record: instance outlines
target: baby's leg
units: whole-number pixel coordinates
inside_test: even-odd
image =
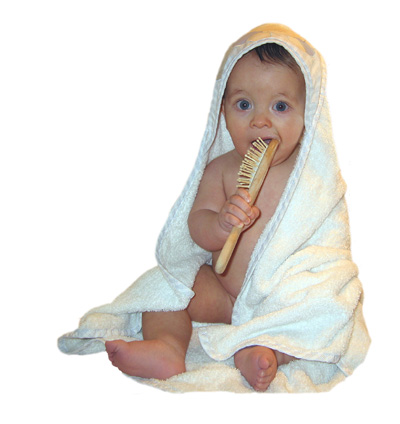
[[[185,358],[192,331],[191,321],[206,322],[219,322],[230,323],[232,314],[233,302],[231,297],[219,282],[210,266],[205,265],[200,268],[193,287],[195,294],[186,310],[173,312],[151,312],[143,313],[142,322],[144,341],[125,342],[121,340],[106,342],[106,349],[110,360],[112,364],[128,375],[146,378],[166,379],[185,371]]]
[[[113,365],[128,375],[146,378],[166,379],[172,376],[185,372],[185,358],[188,345],[191,337],[192,327],[191,321],[187,311],[178,311],[176,312],[151,312],[143,313],[143,341],[126,342],[121,340],[106,342],[106,348],[109,358]]]
[[[195,295],[191,300],[187,309],[192,321],[211,323],[225,323],[230,324],[231,320],[234,301],[233,297],[229,295],[218,279],[211,266],[203,265],[199,270],[193,288]]]

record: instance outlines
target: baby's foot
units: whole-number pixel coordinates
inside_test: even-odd
[[[109,358],[113,365],[126,374],[138,377],[147,378],[166,379],[175,375],[185,372],[185,356],[179,353],[179,351],[172,346],[160,340],[151,340],[127,342],[120,340],[106,342],[106,349]]]
[[[238,351],[235,355],[235,365],[251,386],[257,391],[265,391],[275,377],[277,370],[277,360],[273,351],[267,347],[261,346],[251,346]]]

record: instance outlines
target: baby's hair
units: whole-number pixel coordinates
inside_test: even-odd
[[[300,72],[302,74],[301,70],[299,66],[291,54],[283,47],[275,43],[266,43],[254,49],[258,56],[261,61],[272,64],[278,64],[289,67],[291,69],[296,72]]]
[[[303,74],[300,67],[297,63],[293,57],[285,48],[278,44],[274,43],[266,43],[255,48],[249,51],[245,56],[255,51],[259,58],[261,62],[272,64],[285,66],[292,70],[303,78]],[[223,97],[225,99],[225,91]]]

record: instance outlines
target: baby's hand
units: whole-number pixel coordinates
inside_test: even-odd
[[[244,230],[251,226],[258,217],[259,217],[260,213],[259,209],[255,206],[250,206],[249,202],[251,201],[248,191],[242,188],[239,188],[236,193],[229,198],[225,203],[218,216],[220,227],[229,233],[233,227],[243,228]]]

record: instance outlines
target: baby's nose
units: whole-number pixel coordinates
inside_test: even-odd
[[[251,125],[257,128],[262,128],[266,126],[266,127],[271,128],[272,124],[271,120],[269,116],[268,112],[259,112],[254,115],[254,116],[252,120]]]

